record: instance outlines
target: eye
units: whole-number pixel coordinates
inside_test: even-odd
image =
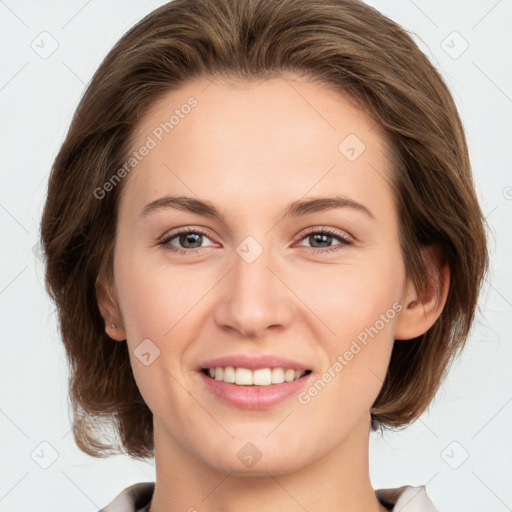
[[[186,254],[194,254],[199,252],[206,247],[202,245],[205,239],[210,240],[206,231],[200,228],[187,227],[178,231],[172,232],[166,235],[158,244],[173,253]],[[346,246],[352,244],[352,240],[347,237],[345,233],[329,228],[310,228],[298,241],[307,240],[310,245],[309,248],[319,253],[326,253],[341,250]],[[332,241],[336,239],[340,242],[332,246]],[[215,246],[212,242],[209,246]],[[317,244],[321,246],[314,246]]]
[[[346,246],[352,244],[352,240],[347,237],[345,233],[329,228],[311,228],[299,241],[306,240],[311,244],[309,247],[319,253],[331,252],[341,250]],[[333,246],[330,244],[334,239],[338,239],[340,243]],[[315,244],[320,244],[320,247],[311,247]]]
[[[188,254],[200,252],[202,248],[202,243],[205,238],[207,238],[207,232],[199,228],[194,228],[188,227],[169,234],[157,244],[164,246],[168,250],[175,253]],[[181,247],[171,242],[175,240],[181,245]]]

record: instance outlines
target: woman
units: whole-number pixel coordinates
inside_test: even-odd
[[[124,35],[102,63],[84,94],[52,170],[42,225],[48,288],[57,304],[63,341],[70,361],[75,441],[84,452],[97,457],[123,452],[140,459],[155,456],[157,481],[127,487],[103,511],[234,510],[436,510],[423,487],[372,490],[368,467],[369,430],[409,425],[425,411],[470,329],[487,260],[483,216],[475,195],[463,129],[454,102],[442,79],[404,30],[369,6],[355,0],[176,0],[155,10]],[[113,423],[120,439],[104,439],[100,426]]]

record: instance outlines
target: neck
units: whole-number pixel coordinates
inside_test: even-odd
[[[155,437],[156,484],[151,505],[151,512],[171,512],[182,510],[193,512],[235,511],[256,512],[279,510],[283,512],[302,512],[306,510],[321,510],[325,512],[356,511],[381,512],[386,510],[378,501],[370,482],[368,456],[369,434],[369,418],[364,417],[360,423],[343,442],[336,446],[325,455],[308,465],[286,473],[265,471],[263,465],[258,476],[248,476],[232,471],[221,471],[207,464],[181,445],[165,430],[160,422],[154,419]]]

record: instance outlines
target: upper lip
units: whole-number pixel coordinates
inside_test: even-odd
[[[237,355],[229,355],[208,360],[202,363],[199,370],[220,367],[246,368],[252,370],[264,368],[275,368],[279,367],[283,368],[294,369],[302,371],[310,370],[311,368],[306,365],[294,360],[274,355],[269,355],[249,356],[246,354],[241,354]]]

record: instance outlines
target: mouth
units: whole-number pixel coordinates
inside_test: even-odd
[[[310,369],[304,370],[300,370],[292,368],[274,367],[261,368],[253,370],[247,368],[227,366],[228,367],[221,367],[203,368],[200,370],[204,375],[210,379],[240,386],[251,387],[258,387],[278,385],[295,381],[303,378],[312,373]]]

